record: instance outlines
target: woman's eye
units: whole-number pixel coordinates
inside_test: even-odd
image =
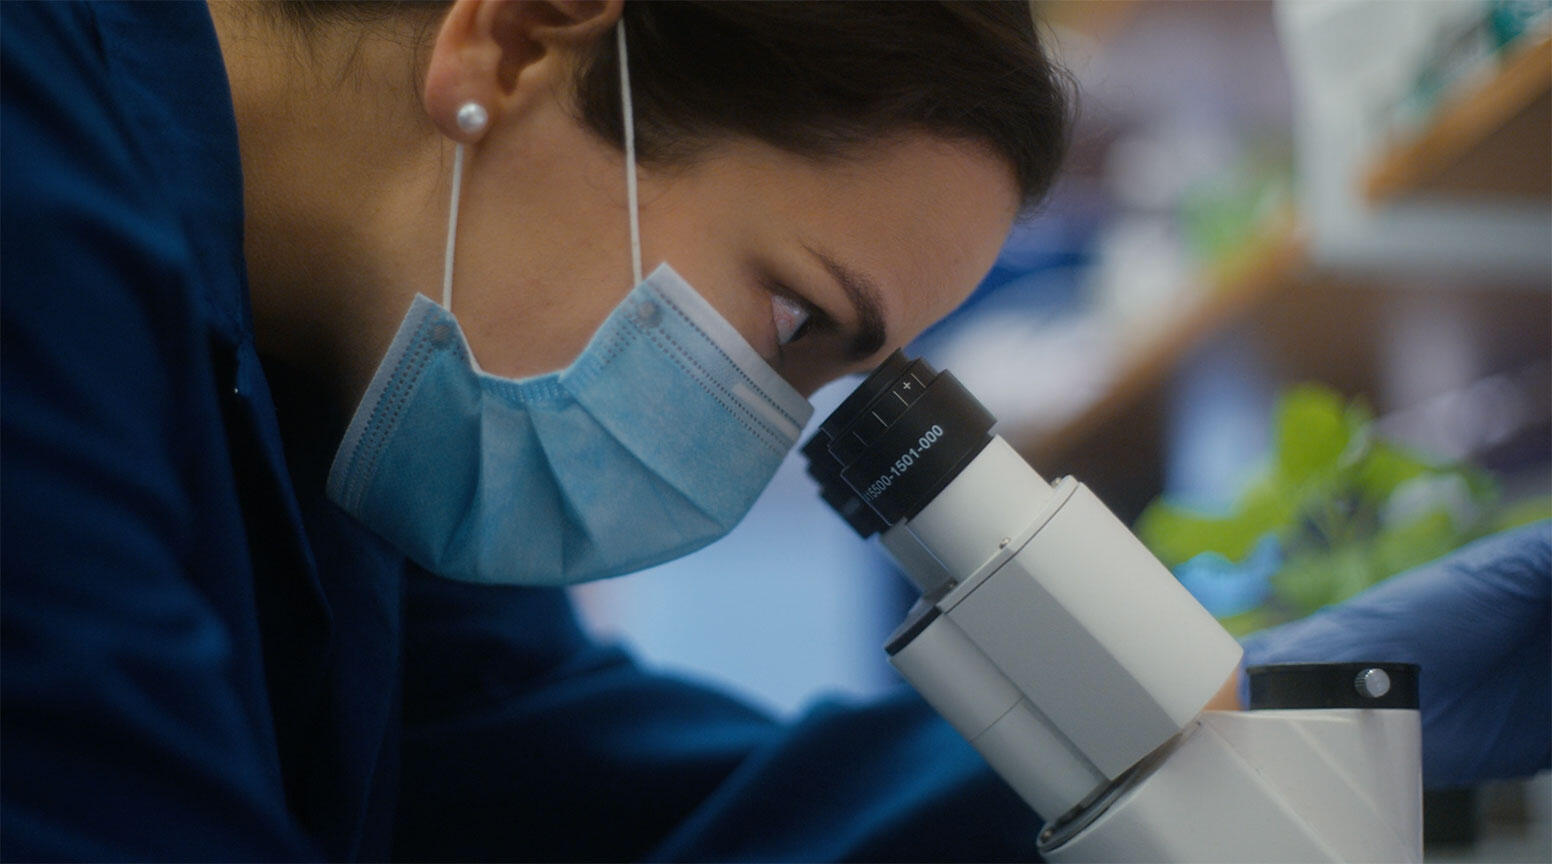
[[[778,345],[787,345],[801,337],[807,326],[811,316],[811,309],[801,302],[780,294],[772,294],[772,316],[775,324]]]

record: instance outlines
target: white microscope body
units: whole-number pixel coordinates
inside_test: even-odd
[[[882,544],[923,595],[886,647],[893,665],[1047,823],[1040,836],[1040,852],[1052,861],[1416,861],[1421,859],[1420,741],[1415,668],[1377,662],[1252,671],[1253,702],[1288,707],[1240,712],[1202,710],[1235,672],[1242,650],[1088,488],[1068,477],[1050,485],[1001,438],[990,435],[991,417],[949,375],[895,354],[831,416],[805,450],[826,499],[864,535],[878,529]]]

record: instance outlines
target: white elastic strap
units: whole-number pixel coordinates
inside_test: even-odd
[[[642,260],[638,206],[638,196],[633,111],[633,106],[629,75],[628,56],[624,21],[622,17],[617,24],[617,41],[623,116],[623,136],[626,159],[626,176],[629,216],[630,238],[634,284],[639,284],[643,281]]]
[[[622,95],[624,141],[626,156],[626,175],[632,267],[635,285],[643,281],[638,204],[633,112],[624,24],[623,19],[617,24],[617,37]],[[444,254],[442,305],[450,311],[455,248],[465,147],[461,142],[455,145],[446,248]]]
[[[449,218],[444,257],[444,270],[442,290],[442,306],[450,311],[455,249],[465,148],[462,143],[456,143],[451,183],[452,187],[449,211]]]

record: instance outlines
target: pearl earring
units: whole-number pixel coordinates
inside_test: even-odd
[[[479,103],[474,101],[469,101],[460,106],[456,115],[456,124],[461,131],[467,134],[476,134],[484,131],[489,119],[487,109]]]

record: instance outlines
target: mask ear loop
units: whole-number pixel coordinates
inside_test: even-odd
[[[617,24],[616,33],[621,87],[630,241],[634,282],[638,284],[643,280],[638,201],[637,169],[636,163],[633,103],[629,76],[628,53],[623,17]],[[455,146],[451,186],[448,227],[446,238],[442,292],[442,306],[450,311],[456,239],[465,151],[465,145],[458,142]]]
[[[627,194],[628,200],[630,239],[634,284],[639,284],[643,281],[638,202],[637,173],[632,95],[631,91],[625,26],[622,14],[616,29],[623,118],[623,140],[625,151]]]
[[[442,306],[450,312],[455,249],[465,148],[462,142],[455,144],[449,212],[449,219],[444,256],[444,269],[442,291]]]

